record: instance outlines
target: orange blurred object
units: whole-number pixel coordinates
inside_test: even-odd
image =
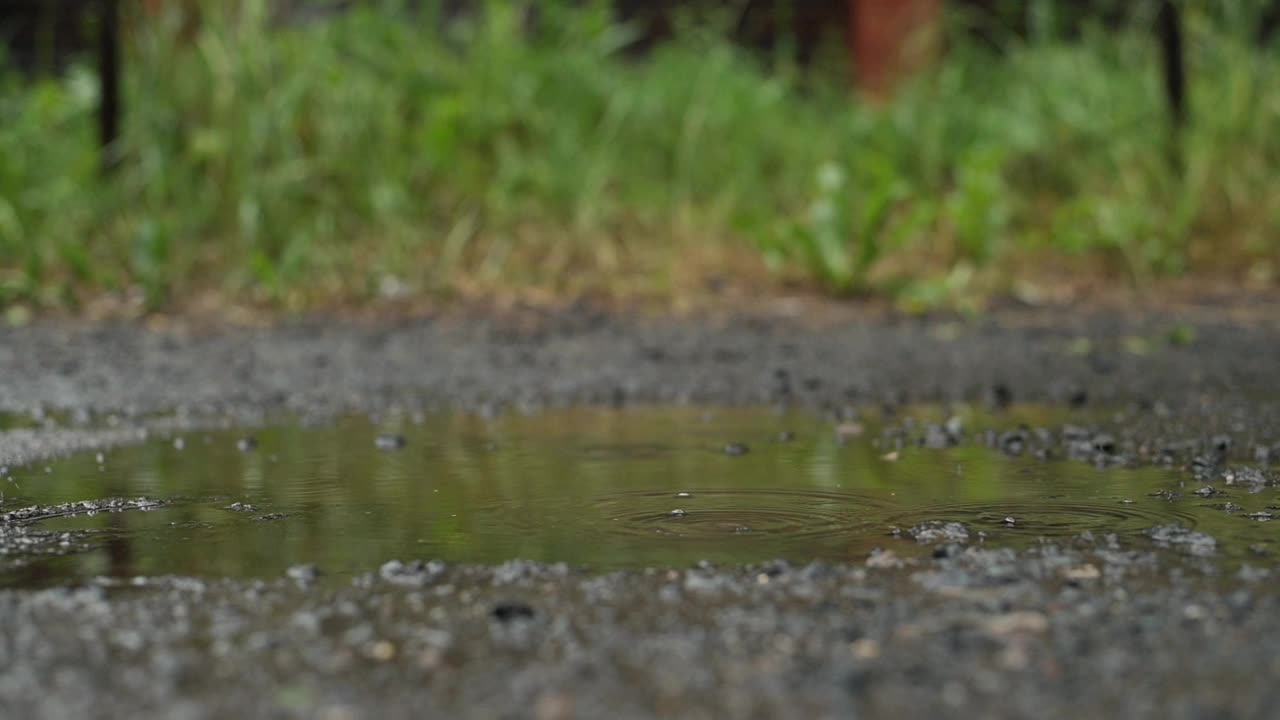
[[[887,99],[898,82],[931,62],[939,54],[941,35],[942,0],[849,0],[849,11],[851,48],[858,86],[869,97],[879,100]]]

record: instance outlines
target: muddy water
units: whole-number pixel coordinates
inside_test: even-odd
[[[454,415],[377,422],[355,417],[315,428],[290,422],[261,429],[195,433],[11,471],[0,507],[0,582],[12,585],[60,582],[99,575],[273,576],[297,564],[314,563],[333,578],[368,569],[394,557],[496,562],[517,558],[584,564],[603,569],[714,562],[737,563],[771,559],[861,561],[876,546],[904,555],[933,551],[923,540],[1021,546],[1089,531],[1144,539],[1150,528],[1174,523],[1216,537],[1215,556],[1231,557],[1272,542],[1280,525],[1245,516],[1279,504],[1274,490],[1202,499],[1184,468],[1099,468],[1091,463],[1007,455],[977,442],[983,430],[1090,422],[1061,412],[1025,407],[992,416],[966,410],[959,445],[941,450],[893,443],[876,417],[841,428],[810,415],[755,409],[579,409],[491,419]]]

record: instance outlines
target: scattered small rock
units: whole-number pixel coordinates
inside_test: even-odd
[[[846,443],[851,439],[862,436],[865,432],[865,426],[858,422],[845,422],[835,426],[835,433],[837,441],[842,444]]]
[[[984,629],[988,634],[998,637],[1006,637],[1011,635],[1027,633],[1036,634],[1045,632],[1049,627],[1048,618],[1042,613],[1034,611],[1014,611],[989,618],[984,624]]]
[[[750,449],[746,444],[733,442],[726,444],[721,451],[726,455],[735,457],[738,456],[743,456],[749,453]]]
[[[1233,467],[1225,470],[1222,476],[1224,484],[1243,487],[1250,493],[1257,493],[1265,488],[1277,485],[1277,479],[1274,474],[1254,467]]]
[[[1104,455],[1116,455],[1118,446],[1115,439],[1112,435],[1105,433],[1099,433],[1092,438],[1092,446],[1095,452]]]
[[[931,557],[938,559],[944,559],[958,557],[964,550],[964,546],[957,543],[942,543],[935,546]]]
[[[403,449],[407,444],[407,440],[403,435],[395,434],[386,433],[378,435],[375,439],[375,447],[380,450],[389,451]]]
[[[258,441],[253,436],[246,436],[237,440],[236,445],[237,449],[242,452],[250,452],[256,450],[258,446]]]
[[[879,642],[873,639],[867,638],[861,638],[854,641],[850,644],[850,651],[855,658],[859,660],[866,661],[873,660],[879,657],[881,653],[881,647]]]
[[[286,576],[300,584],[311,584],[318,580],[322,573],[316,565],[312,564],[301,564],[289,567],[286,571]]]
[[[692,593],[711,594],[718,593],[724,589],[728,582],[724,577],[714,573],[710,568],[706,568],[707,572],[688,572],[683,581],[683,587],[684,591]]]
[[[405,563],[399,560],[392,560],[383,564],[379,569],[378,574],[381,579],[392,584],[420,588],[430,584],[442,575],[446,568],[445,562],[437,561],[426,562],[421,560]]]
[[[1152,527],[1147,531],[1147,535],[1161,547],[1177,548],[1196,556],[1207,556],[1216,553],[1216,541],[1213,537],[1201,532],[1191,530],[1181,525],[1175,524],[1169,524]]]
[[[1243,564],[1236,575],[1240,580],[1250,583],[1263,581],[1270,578],[1273,574],[1271,569],[1256,567],[1247,564]]]
[[[956,543],[967,543],[971,534],[966,526],[958,522],[936,521],[928,521],[914,526],[907,530],[906,534],[914,539],[917,543],[926,544],[932,544],[941,542]]]
[[[1091,563],[1086,563],[1081,565],[1069,568],[1063,571],[1064,578],[1073,581],[1078,581],[1095,580],[1100,578],[1102,574],[1098,567]]]
[[[503,623],[522,620],[532,620],[536,614],[534,608],[527,604],[522,602],[503,602],[494,606],[490,612],[491,617]]]
[[[1015,456],[1021,455],[1025,451],[1027,444],[1027,434],[1025,430],[1020,429],[1005,432],[999,436],[998,444],[1000,451],[1008,455]]]
[[[876,548],[870,554],[865,563],[867,567],[881,569],[889,569],[902,567],[905,563],[891,550]]]
[[[1224,435],[1217,435],[1210,439],[1210,446],[1211,450],[1221,457],[1226,455],[1232,448],[1233,442],[1230,436]]]
[[[955,442],[952,437],[942,426],[931,424],[926,426],[924,435],[921,439],[920,444],[926,448],[931,449],[943,449],[953,446]]]
[[[998,383],[991,388],[991,404],[1000,409],[1004,409],[1010,406],[1013,401],[1013,392],[1008,386],[1002,383]]]
[[[15,509],[0,515],[0,523],[24,523],[40,521],[52,518],[79,515],[91,515],[101,512],[119,512],[127,510],[149,510],[162,507],[164,502],[144,497],[140,498],[112,498],[71,502],[54,505],[38,505]]]

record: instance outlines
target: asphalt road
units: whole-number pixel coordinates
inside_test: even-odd
[[[661,568],[600,576],[567,567],[514,562],[494,567],[389,561],[349,584],[315,581],[306,570],[257,582],[206,577],[97,580],[73,587],[0,590],[0,717],[564,718],[721,717],[1273,717],[1280,705],[1280,594],[1274,555],[1266,547],[1242,566],[1225,564],[1193,536],[1125,542],[1097,534],[1022,551],[939,544],[932,557],[911,560],[884,553],[847,565]],[[1280,442],[1280,317],[1265,304],[1154,310],[1003,311],[979,320],[891,318],[837,311],[804,318],[759,314],[678,319],[647,318],[578,308],[500,314],[464,313],[382,324],[299,321],[264,330],[217,328],[156,333],[135,325],[48,323],[0,331],[0,408],[14,428],[0,433],[0,465],[15,467],[86,448],[131,442],[160,429],[293,415],[319,422],[342,413],[449,408],[494,413],[577,404],[687,403],[796,405],[836,418],[869,406],[891,410],[913,401],[1031,402],[1140,409],[1116,439],[1119,448],[1181,447],[1186,458],[1211,457],[1209,464],[1186,463],[1187,482],[1215,482],[1233,468],[1255,467],[1260,491],[1274,494]],[[0,521],[0,550],[17,552],[30,526]]]

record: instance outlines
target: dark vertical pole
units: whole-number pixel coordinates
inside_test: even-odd
[[[1280,27],[1280,2],[1272,0],[1259,20],[1255,39],[1258,45],[1265,48],[1275,39],[1276,32]]]
[[[1184,44],[1180,14],[1174,0],[1161,0],[1158,17],[1157,25],[1162,53],[1163,71],[1166,97],[1174,126],[1181,127],[1185,124],[1187,112],[1187,98],[1184,56]]]
[[[118,162],[118,145],[121,104],[121,69],[119,0],[100,0],[99,43],[99,66],[100,80],[99,131],[103,172],[109,172]]]

